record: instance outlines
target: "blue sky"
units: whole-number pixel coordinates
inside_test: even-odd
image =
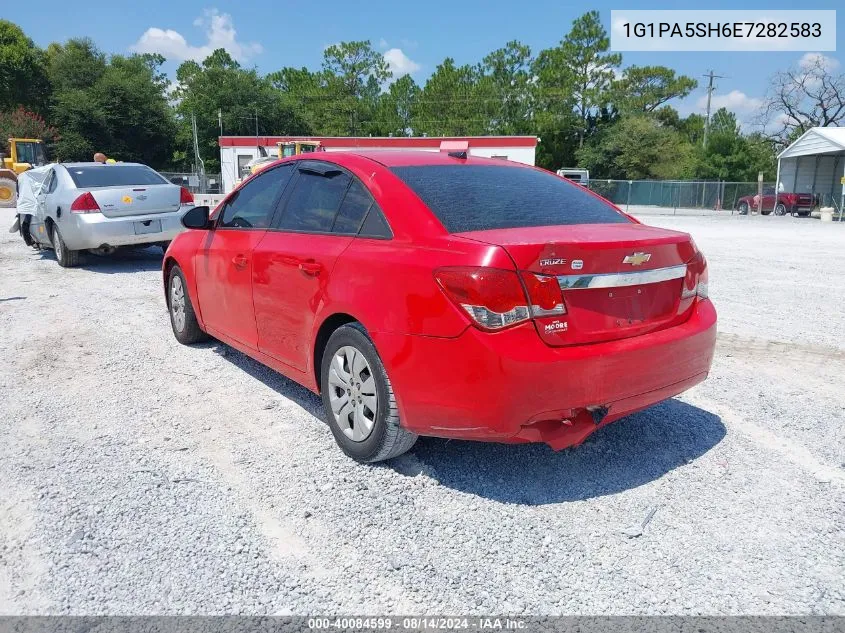
[[[447,55],[461,64],[478,62],[485,54],[515,38],[531,46],[533,53],[559,42],[575,18],[590,8],[598,9],[609,31],[610,9],[706,8],[699,3],[643,2],[581,4],[539,0],[516,2],[512,0],[387,2],[372,0],[368,3],[326,0],[320,3],[286,0],[267,3],[179,0],[109,1],[94,0],[85,3],[45,2],[5,2],[1,16],[18,24],[41,46],[79,36],[90,36],[107,53],[127,53],[134,49],[159,51],[171,60],[166,69],[171,72],[183,57],[201,57],[208,49],[223,46],[244,64],[268,73],[284,66],[319,68],[324,47],[343,40],[370,39],[398,72],[410,72],[420,84]],[[710,68],[727,78],[718,80],[713,103],[736,111],[742,121],[751,121],[771,75],[800,61],[803,52],[673,52],[623,53],[623,65],[664,64],[701,81],[698,91],[680,103],[673,103],[684,114],[703,111],[704,75]],[[782,0],[753,1],[741,3],[713,0],[705,6],[709,9],[796,9],[796,3]],[[836,9],[838,4],[831,0],[813,3],[812,9]],[[841,50],[825,53],[837,66]],[[845,33],[838,14],[837,34]],[[842,35],[837,36],[837,49],[841,49]]]

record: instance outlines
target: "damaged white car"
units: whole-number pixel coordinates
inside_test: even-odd
[[[19,232],[26,243],[37,248],[54,248],[59,266],[72,267],[78,265],[81,252],[88,250],[107,255],[120,247],[157,244],[165,251],[170,240],[183,230],[180,217],[195,204],[190,190],[173,184],[148,166],[135,163],[65,163],[48,165],[26,171],[19,176],[17,218],[10,232]]]

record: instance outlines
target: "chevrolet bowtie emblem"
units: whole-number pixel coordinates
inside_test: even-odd
[[[633,266],[638,266],[650,260],[651,255],[650,253],[636,252],[629,255],[625,256],[622,263],[630,264]]]

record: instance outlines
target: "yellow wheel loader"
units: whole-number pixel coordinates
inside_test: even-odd
[[[17,203],[17,178],[19,174],[33,167],[45,165],[46,159],[42,141],[37,139],[17,138],[10,138],[7,145],[8,149],[7,153],[2,154],[2,166],[0,166],[0,208],[9,207],[15,207]]]

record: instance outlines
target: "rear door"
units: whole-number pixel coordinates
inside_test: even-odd
[[[312,332],[316,313],[326,299],[326,292],[336,260],[355,237],[374,201],[361,182],[346,171],[334,165],[317,161],[297,161],[297,173],[273,227],[266,235],[254,252],[254,300],[260,350],[301,371],[308,367]]]
[[[253,251],[264,236],[275,211],[279,197],[290,177],[292,170],[289,166],[281,166],[261,173],[234,192],[218,211],[214,230],[209,231],[195,257],[198,298],[203,320],[208,327],[256,350],[258,337],[252,299]]]
[[[125,217],[178,211],[181,205],[180,198],[180,187],[169,182],[164,177],[145,165],[123,164],[114,164],[70,165],[66,168],[78,190],[91,192],[105,217]]]

